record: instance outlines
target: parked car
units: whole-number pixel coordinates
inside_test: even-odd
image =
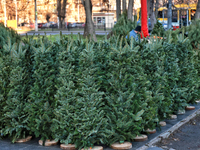
[[[83,22],[82,27],[85,27],[85,23],[84,24]]]
[[[58,28],[58,25],[56,24],[52,24],[48,27],[51,28]]]
[[[72,27],[77,27],[77,24],[76,23],[72,23]]]
[[[42,28],[42,25],[45,23],[38,23],[38,28]]]
[[[55,22],[49,22],[44,24],[43,23],[42,28],[50,28],[48,27],[52,24],[55,24]]]
[[[30,28],[35,28],[35,24],[34,23],[30,23]]]
[[[69,23],[68,21],[67,26],[67,27],[72,28],[72,23]]]
[[[19,26],[30,26],[28,23],[24,22],[19,24],[17,25]]]
[[[82,27],[82,24],[84,23],[79,23],[81,22],[77,23],[76,22],[76,27]]]

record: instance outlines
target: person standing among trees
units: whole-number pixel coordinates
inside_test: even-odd
[[[137,26],[135,29],[129,32],[129,37],[127,34],[126,38],[129,38],[127,37],[131,38],[132,37],[136,40],[138,40],[138,34],[141,35],[141,26]]]

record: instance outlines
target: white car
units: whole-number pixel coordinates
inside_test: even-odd
[[[55,22],[49,22],[44,24],[43,23],[42,28],[50,28],[48,27],[52,24],[55,24]]]

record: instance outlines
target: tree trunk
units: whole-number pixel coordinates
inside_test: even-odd
[[[59,29],[64,28],[65,28],[65,22],[64,19],[65,21],[66,10],[66,6],[67,0],[57,0],[57,7],[59,22]]]
[[[195,19],[199,19],[200,17],[200,0],[198,0],[197,8],[196,11],[195,15]]]
[[[128,20],[129,18],[132,22],[133,18],[132,20],[133,14],[133,8],[134,0],[129,0],[128,9]]]
[[[122,7],[123,13],[126,9],[126,0],[122,0],[122,6],[123,8]]]
[[[154,0],[149,0],[147,1],[148,11],[148,15],[150,19],[151,25],[151,27],[148,27],[152,29],[154,28],[154,25],[156,22],[155,14],[154,9]]]
[[[62,24],[61,21],[62,23],[61,19],[63,18],[59,17],[59,29],[63,28],[62,27]]]
[[[159,0],[156,0],[155,9],[155,17],[158,18],[158,10],[159,4]]]
[[[84,30],[84,36],[86,37],[90,37],[90,39],[94,39],[92,40],[97,41],[95,32],[94,25],[92,19],[92,5],[91,0],[82,0],[82,3],[85,9],[86,18]]]
[[[168,0],[168,28],[169,30],[172,26],[172,0]]]
[[[63,0],[62,9],[62,17],[61,28],[65,28],[65,18],[66,10],[66,6],[67,0]]]
[[[37,0],[35,0],[35,31],[38,31],[38,27],[37,14]]]
[[[121,14],[121,0],[116,0],[116,8],[117,6],[116,10],[117,20],[118,20]]]
[[[57,13],[59,21],[59,25],[58,27],[60,30],[61,26],[61,16],[60,18],[61,12],[61,0],[57,0],[57,9],[58,15]]]

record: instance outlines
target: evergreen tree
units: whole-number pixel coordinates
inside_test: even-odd
[[[107,56],[108,63],[107,68],[107,72],[106,77],[110,85],[106,87],[106,93],[107,108],[108,110],[106,115],[109,119],[110,129],[110,137],[108,138],[109,144],[116,142],[132,141],[135,136],[140,134],[140,133],[148,128],[155,129],[156,113],[156,108],[154,103],[152,100],[152,93],[147,88],[150,84],[144,71],[142,67],[142,60],[140,56],[139,50],[139,46],[134,48],[133,43],[133,38],[131,38],[131,43],[132,44],[128,45],[127,41],[125,46],[122,46],[123,39],[112,46],[112,50]]]
[[[1,107],[0,116],[0,128],[1,136],[4,136],[2,129],[5,127],[4,115],[6,112],[4,110],[5,105],[6,107],[6,102],[8,98],[8,94],[10,90],[10,75],[13,65],[12,67],[13,61],[12,52],[17,49],[17,45],[16,43],[14,44],[11,43],[11,40],[8,36],[8,44],[5,44],[3,47],[3,48],[0,53],[0,109]]]
[[[22,43],[20,43],[18,50],[13,50],[12,53],[13,62],[12,67],[13,65],[12,70],[10,74],[10,89],[4,110],[5,114],[4,115],[4,122],[5,127],[2,130],[4,135],[10,134],[8,135],[12,138],[12,142],[14,142],[19,138],[25,138],[25,136],[29,134],[30,130],[30,129],[27,125],[29,120],[28,116],[28,112],[26,110],[28,98],[30,91],[29,85],[30,77],[27,72],[27,67],[25,59],[26,52],[27,51],[22,49]]]
[[[41,39],[41,47],[38,48],[32,47],[33,48],[35,52],[34,57],[34,61],[33,65],[34,71],[33,76],[34,80],[34,84],[31,90],[30,98],[28,108],[27,106],[29,113],[29,122],[28,126],[35,135],[37,137],[41,136],[41,139],[45,141],[46,139],[50,139],[51,141],[54,137],[54,135],[51,131],[52,124],[52,120],[55,116],[54,113],[54,109],[56,105],[56,101],[54,97],[55,92],[56,94],[56,89],[57,79],[58,69],[57,71],[58,66],[56,62],[56,54],[55,50],[52,49],[52,46],[48,47],[44,45]]]
[[[171,103],[170,99],[167,98],[165,92],[167,92],[166,89],[165,84],[166,80],[166,76],[164,68],[165,55],[165,51],[163,47],[163,41],[158,39],[151,38],[150,41],[150,43],[145,44],[141,49],[140,51],[141,55],[141,59],[144,60],[142,65],[144,69],[145,74],[147,74],[147,77],[150,82],[151,82],[151,86],[148,87],[149,89],[152,93],[152,98],[158,108],[157,113],[159,120],[162,120],[166,118],[171,112],[169,108],[171,104]]]
[[[57,135],[57,138],[61,140],[61,142],[66,144],[71,143],[75,144],[77,148],[88,147],[92,147],[95,143],[99,142],[104,143],[105,138],[104,134],[106,130],[106,119],[104,118],[105,114],[102,108],[104,105],[102,95],[103,97],[103,92],[100,92],[98,86],[95,81],[95,76],[93,76],[96,72],[94,52],[91,45],[89,45],[79,53],[78,47],[72,47],[72,44],[70,44],[66,51],[61,52],[60,57],[60,75],[59,80],[61,85],[58,89],[56,96],[58,100],[59,105],[55,112],[56,112],[56,116],[55,123],[59,127],[56,131]],[[76,55],[79,54],[80,56]]]
[[[171,111],[176,113],[178,110],[186,105],[186,101],[182,99],[181,98],[181,93],[183,89],[178,84],[180,77],[181,79],[181,74],[178,62],[179,61],[176,55],[176,51],[175,44],[171,43],[171,41],[167,42],[165,42],[164,41],[163,46],[165,53],[164,67],[165,71],[166,79],[164,84],[165,88],[165,92],[164,95],[166,100],[170,100],[171,102],[171,104],[169,108]]]
[[[134,21],[128,19],[127,15],[127,11],[125,11],[120,17],[116,24],[115,24],[113,29],[112,29],[111,33],[108,34],[108,38],[109,38],[114,35],[120,36],[120,39],[123,35],[125,37],[131,30],[135,29],[135,28],[137,25],[137,16],[134,16]]]
[[[155,35],[163,37],[165,33],[165,31],[163,27],[162,23],[159,22],[159,20],[157,20],[156,24],[155,24],[153,29],[151,33],[153,35]]]
[[[18,35],[16,31],[11,28],[5,27],[3,23],[0,23],[0,49],[2,49],[5,44],[10,44],[7,42],[11,42],[11,44],[17,43],[21,40],[20,35]],[[7,40],[9,36],[10,40],[10,41]]]
[[[176,44],[176,55],[179,61],[178,62],[181,74],[181,76],[178,83],[182,88],[183,89],[182,96],[181,96],[188,104],[191,103],[195,103],[196,99],[198,99],[199,93],[198,94],[199,82],[197,72],[197,71],[195,68],[195,59],[196,55],[195,51],[191,48],[190,42],[187,37],[185,40],[184,36],[184,32],[182,35],[178,36],[178,40]],[[184,108],[184,105],[183,106]]]

